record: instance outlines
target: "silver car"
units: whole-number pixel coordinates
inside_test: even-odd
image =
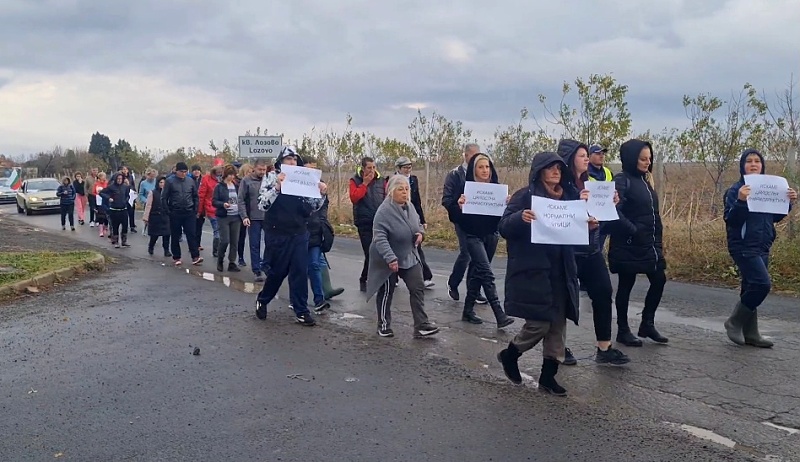
[[[16,192],[10,188],[9,182],[9,178],[0,178],[0,204],[12,204],[16,202]]]
[[[17,212],[29,215],[35,212],[60,211],[60,198],[55,194],[60,184],[56,179],[50,178],[32,178],[24,181],[20,189],[16,193]]]

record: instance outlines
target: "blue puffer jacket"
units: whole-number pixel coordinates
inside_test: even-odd
[[[61,205],[70,205],[75,203],[76,193],[74,188],[71,183],[67,185],[61,184],[57,189],[56,195],[59,197]]]
[[[728,250],[731,255],[744,256],[757,256],[768,255],[776,236],[775,223],[780,222],[787,215],[750,212],[746,201],[739,201],[738,196],[738,191],[744,184],[745,165],[747,157],[752,154],[758,155],[762,164],[761,174],[765,174],[765,167],[763,155],[755,149],[747,149],[742,154],[739,162],[741,179],[729,188],[724,197],[724,218],[726,225],[727,242]]]

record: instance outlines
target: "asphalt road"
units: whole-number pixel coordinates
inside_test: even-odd
[[[267,322],[257,321],[252,312],[256,288],[246,271],[232,277],[216,275],[211,261],[198,268],[174,269],[165,259],[146,255],[143,236],[132,235],[133,248],[114,250],[87,225],[74,233],[61,231],[57,216],[16,217],[12,207],[0,207],[2,217],[18,220],[35,240],[38,233],[66,234],[65,238],[95,246],[118,259],[107,273],[0,308],[0,460],[400,460],[563,460],[568,461],[635,460],[800,460],[800,386],[797,299],[770,297],[763,312],[764,330],[777,342],[774,350],[739,348],[727,342],[720,325],[736,295],[732,291],[670,283],[657,322],[671,344],[625,350],[634,360],[625,368],[597,367],[591,360],[593,338],[589,305],[584,303],[580,327],[569,326],[569,344],[580,360],[576,368],[563,367],[558,376],[571,393],[565,400],[543,395],[534,388],[541,359],[537,349],[523,357],[522,369],[530,377],[521,388],[509,385],[493,357],[518,328],[519,322],[503,334],[491,325],[473,326],[460,322],[460,305],[448,299],[443,285],[454,254],[428,249],[438,286],[427,293],[426,308],[445,332],[431,340],[412,340],[407,296],[400,289],[393,308],[396,338],[377,338],[373,305],[364,303],[355,283],[361,265],[357,242],[339,238],[330,256],[334,282],[347,290],[313,329],[294,325],[284,294],[271,305]],[[491,319],[488,309],[480,309],[484,318]]]

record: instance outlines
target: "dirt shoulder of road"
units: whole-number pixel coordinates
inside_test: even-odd
[[[101,253],[107,262],[112,261],[100,248],[72,239],[67,235],[56,234],[19,221],[0,216],[0,270],[0,286],[17,284],[28,279],[67,268],[76,268],[70,274],[72,279],[86,276],[91,273],[102,269],[104,265],[85,265]],[[51,290],[69,283],[60,276],[54,283],[38,287],[39,291]],[[0,295],[0,304],[22,296],[35,296],[35,294],[10,294]]]

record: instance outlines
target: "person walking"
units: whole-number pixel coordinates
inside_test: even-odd
[[[620,217],[615,229],[610,236],[608,260],[611,273],[618,274],[618,285],[615,301],[617,312],[618,333],[617,341],[627,346],[638,347],[642,342],[632,342],[628,322],[629,299],[638,274],[645,274],[650,283],[645,299],[641,322],[637,335],[662,344],[668,343],[668,338],[661,335],[655,326],[655,314],[660,303],[666,282],[666,261],[663,254],[663,228],[660,214],[659,201],[652,179],[652,145],[648,142],[632,138],[621,145],[620,154],[622,170],[614,179],[619,198],[618,208]]]
[[[589,232],[589,246],[575,246],[575,256],[577,268],[577,275],[581,286],[585,286],[592,305],[592,311],[596,341],[595,361],[600,364],[622,365],[630,362],[629,356],[612,346],[611,338],[612,326],[612,304],[613,288],[601,245],[600,235],[604,227],[614,225],[616,222],[606,222]],[[568,178],[569,187],[565,193],[570,200],[589,199],[589,193],[585,186],[589,179],[588,171],[590,163],[586,145],[570,138],[559,141],[557,151],[566,164],[570,174]],[[628,331],[619,331],[618,340],[622,338],[627,343],[642,342]],[[566,347],[564,365],[575,365],[577,361],[570,350]],[[618,203],[619,199],[615,193],[614,204]]]
[[[196,230],[196,220],[199,201],[196,183],[193,179],[187,178],[188,168],[184,162],[177,162],[175,176],[167,180],[161,196],[162,208],[169,217],[171,229],[171,252],[175,266],[182,266],[180,239],[182,235],[186,234],[186,240],[192,260],[192,265],[199,265],[204,261],[200,254],[194,234]]]
[[[514,320],[507,316],[500,303],[495,283],[495,278],[491,266],[491,262],[495,254],[499,240],[498,227],[501,217],[497,216],[466,214],[462,212],[467,199],[463,188],[459,191],[458,210],[453,217],[465,236],[465,242],[473,270],[472,276],[467,282],[467,289],[462,316],[462,321],[474,324],[482,324],[483,320],[477,316],[474,309],[476,301],[482,288],[495,316],[497,327],[502,328],[513,324]],[[479,153],[471,158],[466,171],[465,182],[470,182],[499,184],[499,178],[493,163],[487,155]]]
[[[222,170],[222,182],[217,182],[214,188],[211,204],[214,210],[205,209],[206,216],[213,216],[219,231],[219,238],[215,239],[215,243],[218,247],[214,251],[217,261],[217,272],[223,272],[226,250],[229,246],[228,256],[229,258],[228,271],[233,272],[241,271],[236,262],[239,232],[241,225],[241,219],[238,212],[238,192],[235,182],[236,170],[231,164],[224,167],[215,167],[203,180],[208,188],[213,180],[207,180],[208,178],[216,175],[218,169]]]
[[[327,184],[320,182],[318,186],[321,198],[300,197],[281,193],[286,176],[281,170],[281,165],[303,166],[304,162],[294,146],[285,146],[275,161],[275,171],[264,177],[258,199],[258,208],[264,212],[264,226],[266,233],[265,258],[268,262],[268,276],[257,298],[256,315],[258,319],[266,319],[268,304],[273,300],[284,280],[288,277],[291,306],[295,313],[296,321],[304,326],[312,326],[316,324],[308,308],[308,258],[309,235],[307,227],[307,221],[313,212],[321,208],[327,193]]]
[[[238,266],[242,267],[246,266],[246,262],[244,258],[245,252],[245,247],[247,243],[247,237],[248,229],[243,222],[240,227],[238,247],[237,249],[238,261]],[[252,166],[248,163],[242,164],[238,162],[234,162],[232,165],[237,169],[237,176],[235,180],[235,183],[237,187],[237,193],[240,191],[242,178],[252,173]],[[240,214],[240,220],[241,218],[241,212]]]
[[[85,180],[86,184],[85,186],[87,193],[88,205],[89,209],[90,227],[94,227],[97,226],[96,214],[97,202],[97,197],[95,185],[99,172],[97,168],[91,168],[90,171]]]
[[[588,177],[589,181],[603,181],[608,182],[613,181],[613,175],[610,169],[605,166],[605,157],[607,153],[607,148],[595,144],[589,147],[589,158]],[[601,251],[604,251],[608,234],[603,231],[603,227],[601,226],[598,243]]]
[[[85,224],[85,213],[88,205],[87,194],[87,185],[81,172],[76,172],[74,176],[74,180],[72,184],[76,194],[75,205],[76,205],[78,222],[81,226]]]
[[[126,180],[130,190],[136,192],[136,179],[134,174],[127,165],[122,165],[120,172]],[[131,233],[137,233],[135,218],[136,202],[131,203],[126,199],[127,208],[126,209],[128,215],[129,227]]]
[[[266,253],[266,234],[264,230],[264,212],[258,207],[259,195],[267,170],[267,162],[263,159],[257,159],[254,165],[253,171],[248,175],[243,175],[238,192],[238,211],[244,225],[247,229],[250,252],[250,262],[255,282],[262,282],[266,279],[263,273],[267,269],[262,267],[262,240],[264,244],[264,249]]]
[[[727,248],[741,276],[741,285],[740,296],[731,315],[724,323],[728,338],[737,345],[748,345],[763,348],[773,348],[774,343],[760,334],[758,326],[758,309],[767,297],[772,287],[768,269],[771,248],[776,237],[775,224],[783,220],[787,215],[753,212],[749,210],[747,201],[752,188],[744,182],[745,175],[763,175],[767,172],[763,155],[755,149],[746,149],[741,155],[739,165],[740,179],[727,190],[724,199],[724,219],[726,224]],[[786,194],[790,202],[790,211],[798,196],[794,189],[789,188]]]
[[[98,172],[93,183],[91,191],[94,193],[91,197],[92,198],[90,203],[94,203],[95,224],[98,228],[100,238],[101,237],[105,237],[106,230],[110,235],[109,224],[110,225],[107,207],[103,200],[102,196],[100,196],[100,192],[108,186],[106,179],[106,174],[103,172]],[[96,169],[92,169],[94,172]]]
[[[386,181],[377,169],[374,159],[370,157],[363,157],[355,173],[349,182],[349,195],[353,208],[353,214],[354,224],[358,230],[358,234],[364,256],[364,260],[359,281],[360,291],[364,293],[367,289],[367,280],[370,260],[369,251],[373,235],[373,220],[378,208],[386,196]]]
[[[217,257],[220,244],[220,234],[218,221],[215,212],[216,210],[213,204],[213,197],[216,187],[223,179],[223,166],[215,166],[210,169],[208,174],[202,176],[200,183],[198,192],[199,198],[198,223],[198,233],[202,234],[203,223],[206,218],[211,225],[213,234],[212,251],[213,258]],[[198,235],[198,248],[202,251],[202,238]],[[238,227],[237,229],[237,242],[238,240]]]
[[[155,244],[160,236],[162,240],[162,246],[165,257],[171,257],[170,246],[170,238],[171,232],[169,218],[163,208],[162,205],[161,195],[166,184],[166,177],[160,176],[155,181],[156,185],[154,189],[149,190],[144,206],[144,213],[142,219],[146,226],[149,238],[148,249],[148,254],[153,256]]]
[[[525,324],[507,347],[498,353],[497,357],[508,379],[517,385],[523,382],[518,365],[518,358],[543,340],[543,360],[538,385],[539,389],[557,396],[565,396],[568,392],[555,379],[565,351],[566,321],[571,320],[577,325],[579,317],[579,295],[575,257],[572,245],[531,244],[531,223],[538,218],[531,208],[531,197],[535,195],[553,200],[568,200],[564,193],[569,186],[568,178],[570,174],[565,163],[558,154],[551,152],[542,152],[535,155],[532,161],[529,177],[529,185],[513,194],[499,224],[500,234],[507,240],[508,253],[514,257],[508,259],[505,283],[505,309],[507,314],[525,319]]]
[[[76,198],[76,192],[69,177],[64,177],[61,184],[57,189],[56,194],[59,198],[60,206],[60,217],[62,228],[62,230],[66,230],[66,220],[68,219],[72,231],[75,231],[74,220],[74,206]]]
[[[469,143],[464,146],[463,155],[463,163],[449,172],[445,179],[441,204],[447,210],[449,221],[453,223],[459,246],[459,252],[448,280],[448,294],[452,300],[457,301],[461,298],[458,289],[466,273],[468,282],[471,277],[472,271],[470,256],[466,242],[466,236],[455,220],[460,208],[458,203],[466,178],[466,170],[470,160],[481,150],[476,143]],[[487,299],[479,295],[476,301],[477,304],[487,304]]]
[[[395,164],[396,168],[396,173],[407,177],[409,181],[411,192],[411,202],[420,219],[423,229],[427,230],[427,225],[422,204],[418,177],[412,174],[413,165],[411,161],[408,157],[403,156],[397,159]],[[433,274],[427,263],[421,244],[417,250],[422,268],[426,288],[434,287]]]
[[[129,221],[128,212],[130,193],[130,186],[125,184],[125,176],[120,172],[112,176],[112,182],[100,192],[100,194],[109,211],[111,226],[111,241],[115,248],[126,247],[131,247],[127,242],[128,226]]]
[[[439,328],[430,322],[424,309],[424,282],[420,260],[417,250],[422,241],[425,232],[414,208],[410,203],[410,185],[407,177],[403,175],[394,175],[388,180],[387,196],[375,212],[373,229],[374,234],[369,251],[370,262],[367,280],[367,302],[377,293],[376,303],[378,318],[378,335],[382,337],[393,337],[394,333],[391,327],[391,305],[398,278],[402,278],[409,291],[410,303],[414,326],[414,338],[421,338],[430,336],[439,332]]]
[[[327,301],[331,296],[335,296],[330,288],[330,283],[328,275],[328,290],[326,292],[323,277],[323,267],[327,273],[328,265],[323,252],[329,251],[333,235],[333,228],[328,221],[328,211],[329,201],[325,196],[321,208],[311,213],[307,223],[309,235],[308,254],[308,277],[312,291],[315,312],[322,312],[331,307]]]

